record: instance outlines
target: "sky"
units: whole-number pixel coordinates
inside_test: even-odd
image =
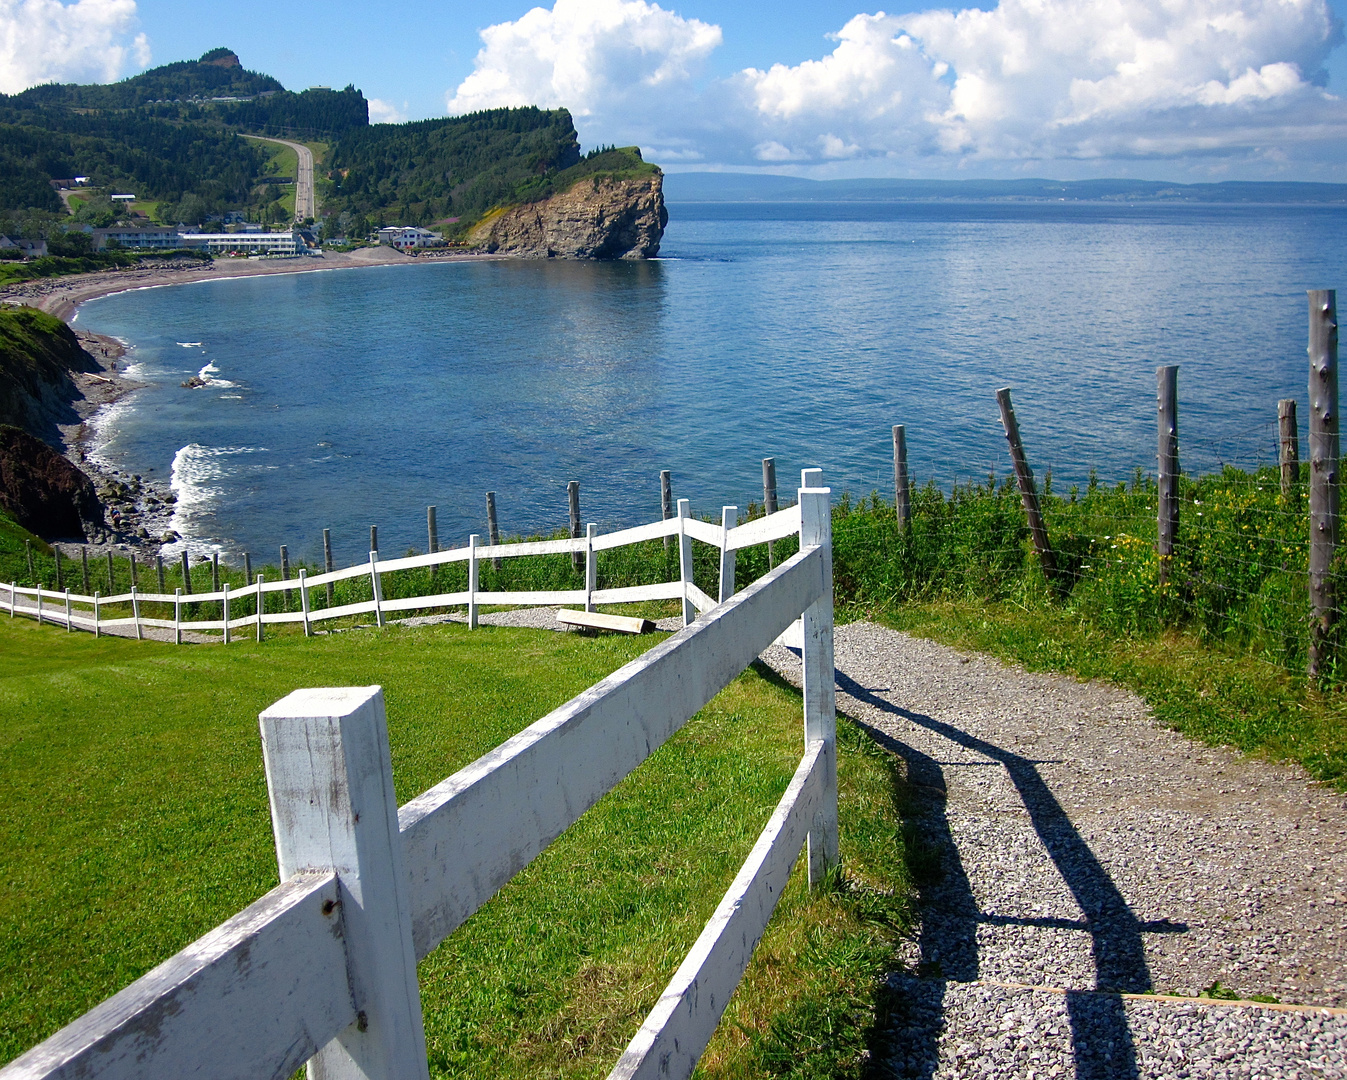
[[[523,103],[571,109],[584,147],[634,144],[667,170],[740,170],[819,177],[1052,178],[1128,177],[1176,180],[1347,180],[1347,0],[1002,0],[945,9],[910,1],[886,9],[840,0],[550,0],[538,6],[507,0],[387,0],[373,7],[355,0],[229,0],[0,0],[0,92],[51,81],[109,81],[223,45],[291,89],[353,83],[371,100],[371,120],[402,121]]]

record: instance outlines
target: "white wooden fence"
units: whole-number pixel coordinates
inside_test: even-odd
[[[720,597],[722,601],[734,592],[735,551],[797,533],[800,521],[798,505],[736,527],[737,507],[724,507],[720,526],[691,517],[688,499],[678,501],[678,516],[602,536],[591,523],[585,537],[483,546],[475,533],[466,547],[395,559],[382,559],[372,550],[367,563],[312,576],[302,569],[295,578],[267,581],[261,576],[245,587],[198,593],[129,592],[103,596],[0,583],[0,611],[99,634],[121,627],[132,628],[139,639],[149,627],[172,630],[179,645],[184,632],[218,632],[226,645],[237,632],[252,630],[261,641],[265,624],[302,623],[306,635],[324,620],[372,614],[380,627],[390,613],[466,606],[469,626],[476,629],[480,605],[582,605],[589,611],[599,605],[670,599],[682,600],[685,625],[718,602],[694,584],[691,541],[696,539],[720,550]],[[532,591],[480,591],[478,566],[486,559],[581,553],[585,561],[584,589]],[[596,588],[598,552],[667,536],[680,538],[680,580],[609,589]],[[458,562],[467,562],[467,590],[388,599],[383,598],[382,575],[395,571],[437,567]],[[311,604],[311,591],[350,579],[369,579],[372,600],[321,608]],[[299,611],[264,612],[266,594],[299,592]],[[192,604],[220,603],[221,619],[184,619]],[[173,619],[142,615],[142,604],[173,605]],[[130,606],[130,614],[108,618],[104,611],[115,605]]]
[[[298,689],[260,715],[262,742],[282,885],[0,1071],[0,1080],[219,1077],[282,1079],[307,1060],[311,1079],[427,1080],[428,1071],[416,964],[600,798],[642,762],[799,618],[803,633],[805,753],[784,795],[720,905],[614,1069],[609,1078],[689,1077],[719,1021],[807,840],[811,885],[838,860],[830,494],[817,470],[807,470],[797,510],[799,553],[660,644],[404,806],[396,808],[381,688]],[[730,531],[726,539],[780,539],[785,513]],[[685,514],[676,527],[681,537],[696,535]]]

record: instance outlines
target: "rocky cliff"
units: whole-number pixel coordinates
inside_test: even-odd
[[[566,190],[542,200],[497,210],[486,215],[468,234],[468,242],[491,251],[531,258],[611,259],[642,259],[656,256],[668,218],[662,194],[662,174],[657,170],[633,177],[596,175],[584,178]]]

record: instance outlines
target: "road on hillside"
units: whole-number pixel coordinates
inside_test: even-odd
[[[298,158],[297,174],[295,180],[295,221],[302,222],[307,218],[316,218],[316,209],[314,187],[314,158],[311,150],[302,144],[286,140],[257,136],[250,137],[286,146],[295,151]]]

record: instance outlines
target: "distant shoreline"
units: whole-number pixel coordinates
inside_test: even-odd
[[[174,267],[103,271],[22,282],[0,290],[0,303],[21,303],[36,307],[69,323],[75,316],[79,306],[87,301],[122,292],[198,282],[270,275],[290,275],[309,272],[390,265],[416,265],[421,261],[390,248],[359,248],[349,253],[328,253],[321,257],[268,260],[218,259],[206,267],[190,264]],[[465,254],[437,257],[434,262],[491,259],[489,255]]]

